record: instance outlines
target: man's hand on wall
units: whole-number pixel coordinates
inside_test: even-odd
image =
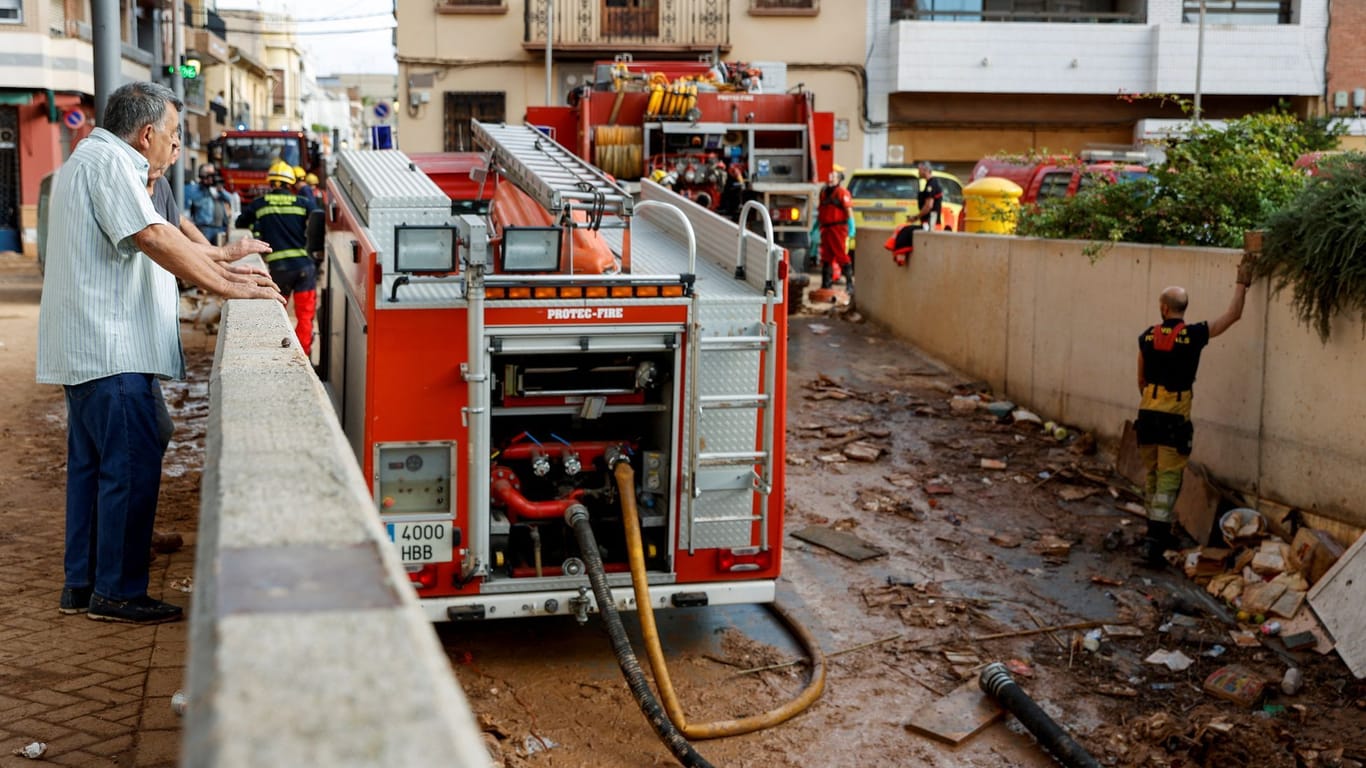
[[[1249,253],[1244,255],[1237,268],[1237,275],[1236,282],[1245,286],[1250,286],[1254,278],[1254,269],[1255,257]]]

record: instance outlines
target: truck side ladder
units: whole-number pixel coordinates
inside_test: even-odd
[[[532,126],[485,123],[472,119],[472,135],[475,143],[490,152],[505,178],[524,190],[549,211],[565,213],[571,210],[589,211],[590,226],[600,225],[602,215],[630,217],[634,204],[630,194],[600,170],[572,153]]]
[[[690,329],[691,353],[688,452],[691,475],[686,502],[687,550],[720,546],[757,546],[762,550],[769,550],[768,512],[774,479],[776,360],[777,333],[774,278],[776,268],[774,238],[767,212],[759,203],[750,200],[742,211],[737,252],[737,277],[744,274],[747,231],[743,225],[752,212],[767,226],[764,251],[765,287],[762,302],[756,306],[706,302],[701,295],[694,295],[694,321]],[[719,514],[705,515],[700,504],[705,494],[714,495]],[[757,544],[748,534],[755,522],[759,528]],[[710,424],[704,435],[703,420]]]

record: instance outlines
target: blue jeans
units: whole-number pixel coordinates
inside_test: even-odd
[[[75,588],[93,587],[93,593],[111,600],[127,600],[147,594],[149,555],[165,445],[162,436],[169,421],[156,377],[149,374],[119,374],[64,388],[68,414],[68,438],[65,555],[65,586]]]

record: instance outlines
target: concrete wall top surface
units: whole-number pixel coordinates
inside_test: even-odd
[[[370,495],[322,387],[302,353],[280,305],[269,301],[231,301],[225,305],[210,387],[211,403],[190,631],[189,700],[181,764],[222,768],[275,765],[393,766],[442,763],[479,768],[489,761],[472,715],[392,546],[385,540]]]

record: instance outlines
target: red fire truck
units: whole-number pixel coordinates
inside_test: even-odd
[[[595,65],[594,84],[571,93],[568,106],[528,108],[526,122],[539,126],[579,156],[626,183],[649,177],[704,207],[734,218],[747,200],[760,200],[769,212],[779,243],[790,250],[795,264],[807,253],[818,191],[833,166],[834,113],[816,111],[811,92],[760,92],[762,72],[745,63],[657,61],[635,61],[627,54]]]
[[[279,159],[293,167],[300,167],[318,176],[320,190],[325,182],[326,170],[318,142],[310,139],[303,131],[268,131],[234,130],[224,132],[209,144],[208,153],[210,162],[214,163],[223,179],[225,188],[239,195],[244,205],[268,190],[267,171]]]
[[[653,607],[772,602],[780,564],[784,488],[783,461],[787,316],[783,309],[787,265],[761,204],[750,202],[740,219],[759,221],[763,237],[646,178],[637,199],[617,182],[531,126],[485,125],[475,121],[472,132],[485,157],[472,176],[475,199],[492,197],[487,214],[475,214],[433,179],[454,166],[430,155],[417,162],[397,150],[341,152],[330,186],[320,373],[373,494],[377,511],[430,618],[437,621],[573,614],[581,620],[599,609],[585,573],[599,563],[618,608],[635,608],[629,554],[640,556]],[[586,553],[576,535],[585,516],[597,541]]]

